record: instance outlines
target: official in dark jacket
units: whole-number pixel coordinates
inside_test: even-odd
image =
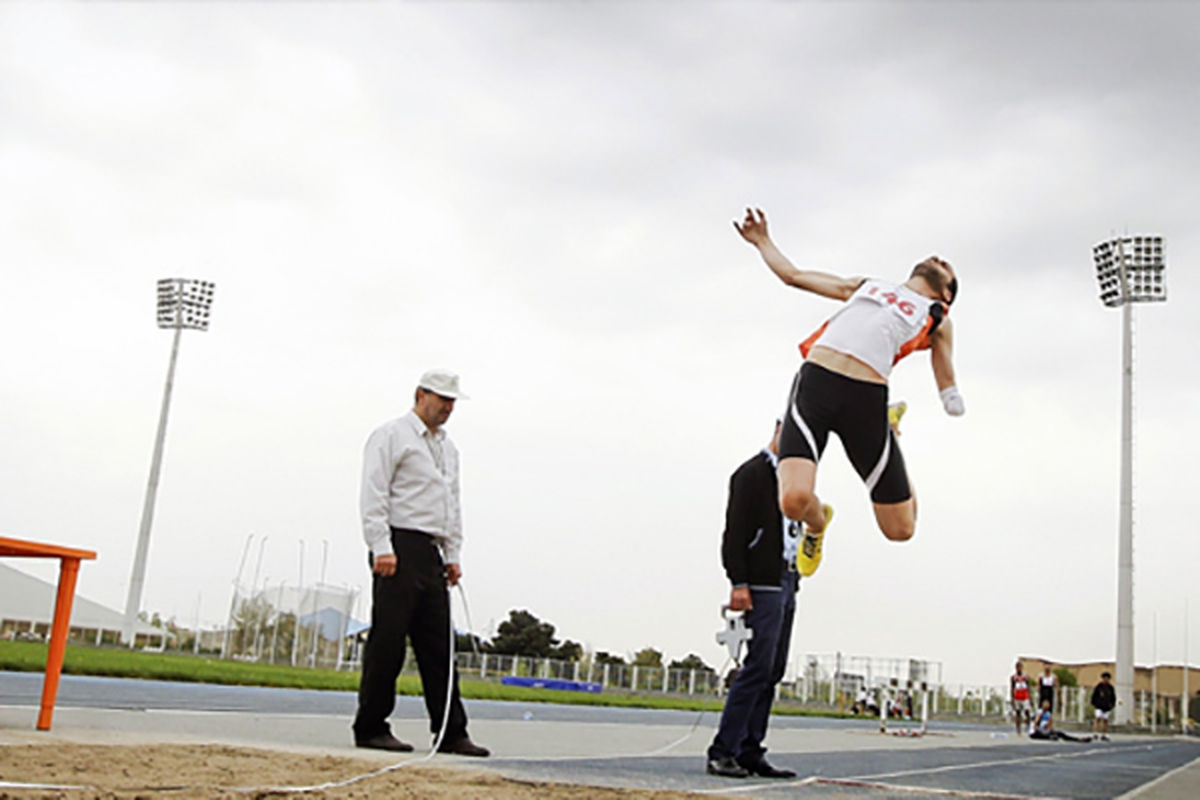
[[[785,519],[780,511],[776,473],[780,425],[777,421],[771,444],[740,466],[731,477],[722,548],[722,562],[731,584],[730,610],[745,612],[745,623],[754,633],[749,643],[747,656],[727,696],[718,731],[707,753],[707,772],[726,777],[795,777],[794,771],[775,768],[766,761],[763,743],[776,687],[786,669],[799,577],[794,563],[799,536],[798,523]]]

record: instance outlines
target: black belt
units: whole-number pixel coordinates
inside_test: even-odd
[[[434,534],[416,529],[398,528],[390,525],[390,530],[393,535],[398,534],[409,536],[417,536],[428,540],[432,543],[435,543],[435,536]]]

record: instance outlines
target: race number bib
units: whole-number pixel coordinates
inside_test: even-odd
[[[897,315],[906,321],[910,322],[924,315],[925,310],[905,294],[900,292],[898,287],[873,281],[869,281],[860,288],[859,293],[862,298],[870,300],[890,309]]]

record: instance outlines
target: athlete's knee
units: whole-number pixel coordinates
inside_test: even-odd
[[[817,497],[811,489],[803,488],[786,488],[780,491],[780,507],[784,515],[790,519],[797,520],[804,520],[818,503]]]
[[[880,521],[880,527],[886,538],[892,541],[906,541],[912,538],[915,533],[915,521],[911,519],[894,520]]]

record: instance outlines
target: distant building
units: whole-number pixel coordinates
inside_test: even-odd
[[[11,640],[25,638],[44,640],[49,636],[57,594],[57,586],[0,562],[0,639]],[[124,622],[124,614],[76,594],[72,608],[68,640],[96,644],[119,644]],[[135,629],[135,646],[162,650],[169,632],[139,621]]]
[[[1020,657],[1025,673],[1035,677],[1041,675],[1046,665],[1052,669],[1064,668],[1074,675],[1078,685],[1091,688],[1100,682],[1100,674],[1106,671],[1115,676],[1115,663],[1111,661],[1102,662],[1065,663],[1052,661],[1037,657]],[[1156,682],[1158,694],[1179,696],[1183,690],[1183,664],[1159,664],[1156,677],[1153,666],[1135,666],[1134,683],[1134,692],[1151,692]],[[1189,694],[1200,690],[1200,668],[1188,667]]]
[[[1133,687],[1135,707],[1142,707],[1144,716],[1143,721],[1149,719],[1149,708],[1157,708],[1156,715],[1161,721],[1167,722],[1179,719],[1183,708],[1189,708],[1188,717],[1195,720],[1200,718],[1200,667],[1187,667],[1189,703],[1186,707],[1182,702],[1184,666],[1177,664],[1161,664],[1156,667],[1135,666]],[[1114,662],[1058,663],[1037,657],[1020,657],[1025,673],[1035,681],[1047,665],[1053,669],[1065,669],[1075,676],[1077,684],[1087,690],[1090,698],[1090,689],[1100,682],[1101,673],[1108,672],[1115,677],[1116,672]],[[1150,699],[1155,691],[1156,697],[1152,704]]]

